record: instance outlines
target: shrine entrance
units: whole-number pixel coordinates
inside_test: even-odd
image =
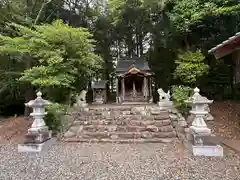
[[[137,74],[127,74],[124,78],[125,94],[125,98],[124,96],[125,101],[144,101],[144,91],[143,87],[144,81],[144,75],[143,75],[139,73]]]
[[[128,70],[118,75],[116,79],[116,87],[117,103],[138,103],[147,102],[145,103],[151,102],[152,96],[152,92],[151,73],[139,69],[133,64]]]

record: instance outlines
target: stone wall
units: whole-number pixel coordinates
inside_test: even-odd
[[[173,127],[174,127],[178,137],[181,140],[186,140],[186,133],[188,130],[188,124],[185,119],[182,115],[177,109],[173,107],[174,108],[169,109],[169,114]]]

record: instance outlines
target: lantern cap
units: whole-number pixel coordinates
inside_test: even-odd
[[[27,103],[25,103],[26,106],[31,107],[43,107],[48,104],[50,104],[50,102],[46,100],[45,101],[42,97],[42,93],[40,91],[36,93],[37,97],[36,99],[32,100],[31,100]]]

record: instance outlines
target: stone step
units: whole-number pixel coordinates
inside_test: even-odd
[[[162,113],[162,111],[156,112],[148,112],[144,111],[137,113],[133,113],[130,111],[101,111],[97,112],[75,112],[71,114],[76,114],[77,116],[77,114],[81,115],[79,114],[86,116],[104,116],[108,117],[123,116],[133,115],[146,116],[159,116],[157,115],[164,116],[168,116],[168,112],[163,111]]]
[[[160,110],[159,107],[153,105],[149,106],[143,106],[145,105],[137,106],[127,106],[123,105],[119,106],[114,105],[110,106],[93,106],[82,109],[76,109],[70,112],[74,120],[74,122],[70,126],[67,131],[64,135],[63,140],[73,142],[116,142],[120,143],[155,142],[169,142],[177,139],[177,135],[169,115],[169,112],[165,110]]]
[[[123,125],[128,126],[126,125],[139,126],[143,126],[154,125],[158,127],[167,126],[171,124],[171,120],[170,119],[160,120],[132,120],[126,119],[121,121],[115,120],[85,120],[75,121],[72,125],[72,126],[89,125]]]
[[[104,139],[108,138],[113,139],[143,139],[162,138],[176,138],[176,133],[175,131],[169,132],[151,132],[147,131],[139,132],[89,132],[85,131],[78,134],[79,133],[74,133],[72,132],[71,134],[68,132],[64,135],[65,139],[73,138],[75,137],[81,139]]]
[[[79,128],[81,131],[96,132],[140,132],[144,131],[157,132],[170,132],[174,131],[174,129],[171,125],[160,127],[154,126],[156,125],[139,126],[135,126],[129,125],[125,126],[113,125],[82,125],[81,127],[77,126],[74,127],[74,126],[69,129],[70,131],[75,132],[79,132]]]
[[[63,139],[63,141],[68,142],[79,142],[96,143],[171,143],[175,141],[179,141],[175,138],[160,138],[144,139],[111,139],[107,138],[103,139],[87,139],[79,138],[73,137],[75,138],[71,138]]]
[[[87,108],[84,110],[76,109],[71,113],[77,113],[81,112],[82,114],[95,115],[108,115],[112,116],[117,115],[137,115],[143,115],[147,114],[152,115],[157,115],[165,113],[167,113],[169,112],[165,110],[161,110],[158,108],[153,108],[135,107],[127,107],[129,108],[123,107],[119,107],[117,108],[98,108],[90,109],[92,108]]]
[[[99,115],[89,115],[85,116],[81,115],[79,116],[75,116],[76,118],[74,119],[79,120],[107,120],[105,119],[110,120],[126,120],[124,119],[131,120],[164,120],[169,119],[169,115],[167,114],[162,114],[160,115],[154,115],[156,116],[150,115],[121,115],[115,116],[117,115],[111,116]]]

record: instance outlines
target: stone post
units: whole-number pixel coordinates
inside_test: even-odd
[[[42,94],[43,93],[39,92],[37,94],[37,98],[34,100],[32,100],[27,103],[25,103],[25,106],[33,108],[33,112],[29,115],[33,117],[33,123],[30,129],[28,129],[28,132],[25,137],[25,141],[23,146],[20,145],[19,147],[19,151],[24,151],[28,149],[30,149],[29,150],[33,148],[36,152],[41,151],[41,150],[43,143],[51,138],[51,131],[48,130],[48,128],[45,123],[44,119],[43,119],[47,112],[45,112],[45,105],[51,104],[50,103],[50,102],[41,98]]]
[[[190,139],[189,139],[192,144],[192,150],[194,155],[199,156],[223,156],[223,150],[221,146],[220,147],[220,143],[216,138],[211,132],[211,129],[207,127],[207,125],[204,120],[205,115],[208,114],[205,107],[213,102],[213,100],[208,100],[207,98],[200,95],[200,90],[196,87],[194,90],[194,95],[187,100],[185,102],[192,105],[192,109],[190,111],[194,118],[191,126],[190,127],[189,135]]]

